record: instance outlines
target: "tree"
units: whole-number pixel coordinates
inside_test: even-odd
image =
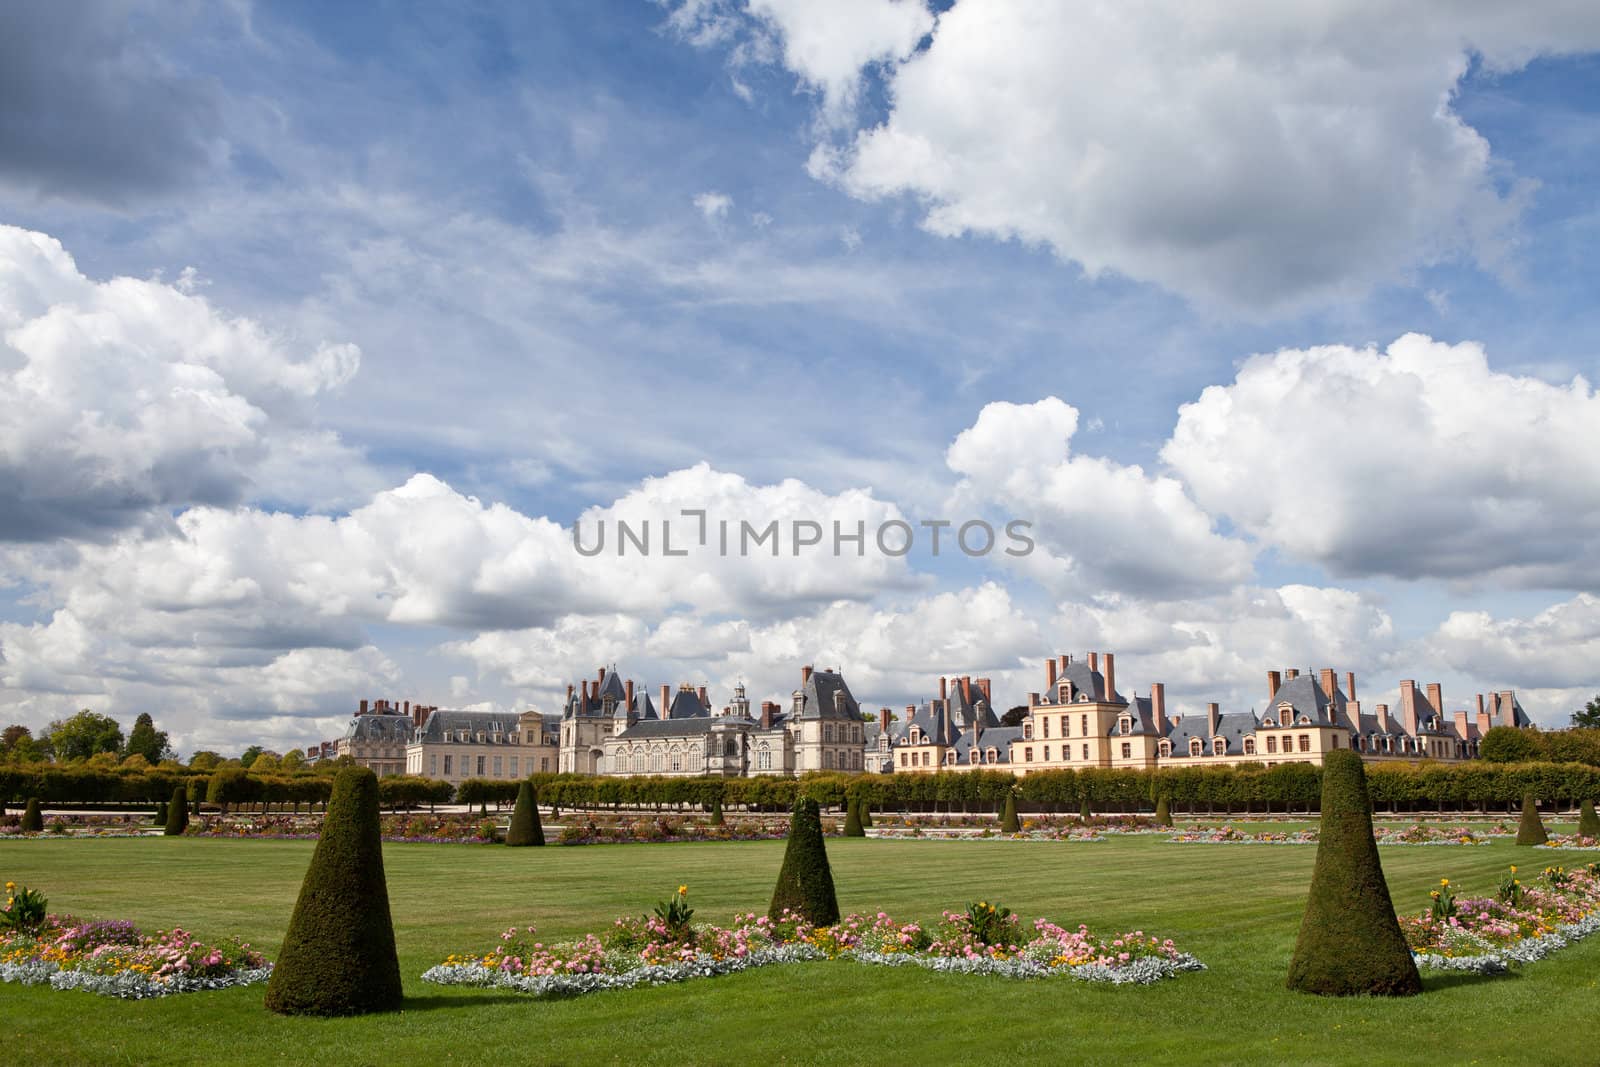
[[[713,796],[710,804],[709,825],[716,826],[723,826],[725,821],[720,793]]]
[[[264,751],[261,745],[253,745],[246,748],[240,757],[240,764],[247,769],[251,768],[257,757]]]
[[[21,763],[29,763],[49,760],[53,754],[47,739],[34,738],[29,727],[19,724],[12,724],[0,732],[0,760],[8,760]]]
[[[101,752],[117,753],[122,749],[123,737],[120,725],[112,718],[85,709],[69,718],[52,722],[46,729],[58,761],[86,760]]]
[[[1319,841],[1309,896],[1286,982],[1289,989],[1321,995],[1339,996],[1358,995],[1410,996],[1421,992],[1421,982],[1413,957],[1401,931],[1383,874],[1372,826],[1372,807],[1361,756],[1346,749],[1329,752],[1324,760]]]
[[[123,756],[142,755],[152,766],[161,762],[170,752],[168,732],[155,730],[152,716],[147,713],[139,713],[128,736],[127,743],[123,751]]]
[[[1001,831],[1008,834],[1015,834],[1021,831],[1016,804],[1015,791],[1007,793],[1003,811],[1000,822]]]
[[[815,800],[802,796],[797,801],[793,810],[785,854],[769,909],[769,918],[779,920],[785,910],[792,911],[814,925],[831,925],[838,922],[840,916],[821,824],[820,808]]]
[[[336,775],[323,826],[266,991],[265,1004],[270,1011],[292,1015],[345,1016],[399,1009],[403,994],[382,857],[378,782],[375,774],[366,768],[347,768]]]
[[[524,780],[519,787],[517,797],[505,841],[507,846],[544,846],[545,840],[538,811],[536,794],[530,782]]]
[[[1158,825],[1169,827],[1173,825],[1168,798],[1165,794],[1161,794],[1157,801],[1154,819]]]
[[[1539,814],[1536,800],[1532,793],[1525,793],[1523,798],[1521,816],[1515,842],[1518,846],[1534,846],[1548,843],[1548,835]]]
[[[259,752],[251,762],[247,765],[246,769],[255,774],[259,775],[276,773],[281,767],[281,757],[276,753],[269,750]]]
[[[219,753],[208,750],[201,750],[194,753],[190,759],[188,765],[191,770],[199,772],[208,772],[213,770],[224,762]]]
[[[1007,727],[1014,727],[1021,726],[1026,719],[1029,710],[1026,705],[1019,705],[1010,708],[1000,717],[1000,725]]]
[[[167,820],[169,812],[169,806],[167,801],[161,801],[157,805],[153,818],[153,824],[164,827]]]
[[[37,797],[28,797],[19,828],[24,832],[41,832],[44,828],[41,811]]]
[[[285,772],[294,772],[302,769],[306,761],[301,750],[294,747],[284,754],[279,763],[280,769]]]
[[[1590,799],[1584,798],[1581,803],[1577,831],[1578,835],[1591,838],[1600,838],[1600,820]]]
[[[1521,728],[1505,726],[1495,726],[1485,733],[1480,743],[1480,755],[1485,761],[1499,763],[1522,762],[1536,758],[1537,743],[1529,731]]]
[[[1600,728],[1600,693],[1589,701],[1582,710],[1572,713],[1571,724],[1574,728],[1592,729]]]
[[[164,836],[181,836],[187,828],[189,798],[186,786],[180,783],[175,789],[170,804],[168,805],[164,827]]]

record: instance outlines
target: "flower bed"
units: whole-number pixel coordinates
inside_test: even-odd
[[[1402,845],[1453,846],[1488,845],[1493,837],[1510,836],[1493,831],[1474,830],[1461,826],[1440,826],[1418,824],[1407,827],[1378,826],[1373,829],[1377,844],[1389,846]],[[1169,840],[1176,843],[1303,844],[1316,844],[1319,839],[1319,831],[1314,828],[1294,832],[1265,830],[1259,831],[1243,831],[1232,825],[1214,828],[1200,827],[1172,835]]]
[[[0,919],[0,981],[49,985],[55,989],[79,989],[117,998],[138,999],[262,982],[271,974],[271,964],[260,954],[235,938],[211,945],[178,928],[147,935],[128,921],[83,920],[63,915],[41,915],[43,898],[7,883],[8,903]],[[38,902],[34,916],[13,916],[24,899]]]
[[[1537,847],[1553,849],[1580,850],[1595,850],[1600,849],[1600,839],[1575,834],[1569,835],[1551,835],[1546,844]]]
[[[1572,871],[1551,866],[1525,886],[1514,865],[1495,896],[1458,898],[1447,879],[1442,879],[1439,888],[1430,892],[1431,908],[1420,915],[1401,917],[1400,923],[1420,967],[1436,970],[1453,970],[1489,974],[1505,973],[1512,965],[1534,961],[1600,930],[1600,863]]]
[[[549,945],[539,940],[534,926],[505,930],[498,945],[483,954],[453,955],[423,974],[423,980],[438,984],[501,988],[543,997],[566,996],[714,976],[777,963],[842,959],[870,965],[917,966],[939,971],[1021,978],[1060,976],[1114,984],[1149,983],[1205,967],[1172,943],[1135,931],[1110,938],[1095,936],[1084,925],[1071,930],[1039,918],[1027,929],[1007,910],[983,901],[964,912],[947,912],[931,931],[914,922],[902,923],[881,912],[873,916],[853,914],[833,926],[813,926],[787,910],[778,922],[751,912],[735,916],[729,927],[692,923],[684,886],[677,897],[657,908],[655,916],[616,920],[604,933]]]

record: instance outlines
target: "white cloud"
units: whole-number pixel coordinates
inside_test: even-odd
[[[335,435],[308,424],[316,399],[345,385],[356,372],[360,353],[353,345],[321,343],[304,355],[292,354],[287,343],[248,319],[227,318],[186,288],[123,277],[100,283],[84,276],[58,242],[42,234],[0,225],[0,394],[8,398],[0,413],[0,540],[45,540],[64,535],[95,536],[120,527],[159,519],[170,509],[197,503],[228,504],[254,497],[317,505],[337,502],[370,485],[365,466]]]
[[[1201,506],[1299,559],[1326,565],[1336,574],[1489,579],[1526,585],[1592,589],[1600,569],[1600,542],[1592,534],[1600,520],[1600,400],[1580,377],[1565,387],[1491,370],[1479,345],[1442,343],[1407,334],[1382,351],[1333,346],[1255,356],[1242,365],[1233,384],[1208,387],[1195,402],[1185,405],[1161,457],[1180,474]]]
[[[1514,70],[1537,55],[1591,51],[1600,45],[1600,9],[1584,4],[1411,3],[1400,8],[1367,0],[1335,0],[1287,5],[1266,0],[1231,4],[1042,4],[1024,0],[962,0],[939,17],[930,48],[912,55],[910,21],[898,37],[873,37],[810,2],[767,15],[784,30],[783,62],[806,86],[824,86],[824,116],[837,122],[868,58],[897,58],[884,75],[888,116],[850,138],[820,142],[809,168],[864,199],[910,194],[926,205],[925,228],[942,235],[976,234],[1048,246],[1092,276],[1108,271],[1157,284],[1202,302],[1254,314],[1347,297],[1378,283],[1404,279],[1415,266],[1465,254],[1493,268],[1505,258],[1524,189],[1509,190],[1488,142],[1452,109],[1453,95],[1475,56],[1493,71]]]
[[[1009,516],[1031,521],[1038,548],[1017,565],[1053,590],[1081,595],[1123,591],[1155,598],[1176,599],[1246,581],[1252,572],[1252,552],[1246,544],[1216,532],[1211,520],[1187,495],[1179,481],[1097,457],[1071,454],[1070,442],[1078,427],[1078,409],[1053,396],[1032,404],[996,402],[985,405],[974,425],[961,433],[947,451],[947,464],[964,478],[954,497],[954,509],[970,503],[1003,507]]]
[[[708,191],[696,195],[693,199],[693,204],[708,221],[719,221],[726,218],[733,204],[733,199],[729,196],[720,192]]]
[[[1600,598],[1585,593],[1527,617],[1496,618],[1486,611],[1453,611],[1425,643],[1431,655],[1454,669],[1481,678],[1503,680],[1498,687],[1523,687],[1549,690],[1600,691],[1600,673],[1595,669],[1600,660]]]

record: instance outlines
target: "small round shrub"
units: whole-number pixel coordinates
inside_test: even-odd
[[[831,925],[839,921],[840,916],[821,823],[820,808],[816,801],[802,796],[794,807],[783,862],[769,909],[769,917],[777,921],[787,908],[814,925]]]
[[[1006,799],[1000,822],[1001,831],[1008,834],[1014,834],[1020,832],[1020,826],[1014,793],[1008,793]]]
[[[505,838],[505,844],[513,847],[544,846],[545,840],[537,805],[537,797],[530,782],[524,781],[520,785],[511,820]]]
[[[1520,846],[1533,846],[1548,843],[1548,835],[1539,814],[1537,804],[1532,794],[1524,794],[1520,821],[1516,837],[1516,844]]]
[[[1372,827],[1372,806],[1360,755],[1344,749],[1328,753],[1324,760],[1319,841],[1310,892],[1286,982],[1289,989],[1326,996],[1372,995],[1401,996],[1420,994],[1421,982],[1414,960],[1398,923],[1384,876]]]
[[[29,797],[20,823],[20,829],[24,832],[42,832],[44,828],[38,797]]]
[[[369,769],[354,767],[341,770],[336,776],[323,826],[266,992],[265,1007],[283,1015],[347,1016],[399,1009],[402,1001],[402,987],[382,857],[378,781]]]

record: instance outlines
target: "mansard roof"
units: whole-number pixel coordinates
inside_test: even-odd
[[[408,741],[415,726],[409,716],[398,714],[366,714],[352,718],[344,735],[346,739],[364,741]]]
[[[821,719],[834,720],[863,721],[859,705],[851,693],[841,674],[833,671],[813,670],[801,688],[802,704],[798,717],[803,720],[814,720]]]
[[[1059,674],[1052,690],[1044,696],[1047,703],[1056,703],[1058,698],[1059,687],[1063,681],[1069,681],[1072,686],[1075,700],[1078,693],[1089,693],[1093,701],[1114,703],[1126,703],[1126,699],[1118,693],[1107,694],[1104,676],[1100,670],[1092,670],[1086,660],[1075,659],[1069,661]]]
[[[1195,714],[1183,714],[1169,718],[1166,738],[1171,744],[1171,758],[1189,757],[1189,744],[1192,739],[1202,740],[1206,754],[1210,753],[1212,739],[1222,738],[1228,741],[1230,754],[1243,751],[1243,738],[1254,733],[1260,725],[1255,715],[1248,712],[1218,713],[1216,733],[1212,733],[1208,713],[1202,712]]]
[[[468,731],[472,742],[476,744],[476,735],[481,731],[489,741],[497,733],[503,737],[521,729],[520,714],[512,712],[441,710],[431,712],[423,726],[416,732],[416,741],[435,743],[453,741],[461,729]]]
[[[1265,726],[1276,726],[1277,708],[1287,702],[1293,710],[1296,723],[1303,714],[1313,725],[1350,727],[1350,723],[1344,694],[1336,688],[1332,699],[1325,693],[1317,678],[1309,674],[1302,674],[1292,678],[1284,679],[1267,703]]]
[[[688,687],[681,687],[672,697],[666,717],[672,720],[709,717],[710,709],[701,703],[697,691]]]
[[[711,731],[714,721],[706,715],[681,719],[661,719],[639,720],[615,736],[620,740],[641,740],[676,737],[700,737]],[[747,720],[733,718],[732,722],[747,723]]]

